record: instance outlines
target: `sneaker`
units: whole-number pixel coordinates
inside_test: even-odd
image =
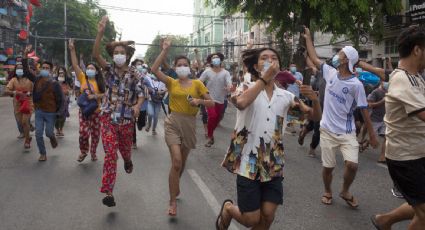
[[[56,148],[58,145],[56,137],[51,137],[50,140],[52,148]]]

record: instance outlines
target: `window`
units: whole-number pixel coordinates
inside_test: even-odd
[[[390,38],[386,40],[385,41],[385,54],[394,54],[398,52],[397,41],[396,43],[396,38],[394,37],[395,38]]]
[[[206,33],[205,38],[204,42],[205,40],[205,44],[209,44],[210,40],[210,33],[208,33],[210,32]]]
[[[368,51],[359,51],[358,54],[359,54],[359,58],[363,59],[367,59],[368,57]]]
[[[243,21],[244,27],[244,32],[248,32],[249,30],[249,23],[247,19],[244,19],[244,23]]]

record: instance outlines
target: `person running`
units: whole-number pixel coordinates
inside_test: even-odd
[[[249,228],[258,229],[269,229],[273,221],[277,207],[283,203],[283,186],[284,148],[282,139],[286,126],[288,109],[299,104],[302,110],[310,115],[312,119],[319,120],[321,115],[320,108],[316,93],[308,86],[301,86],[301,92],[313,101],[314,109],[309,108],[291,93],[278,87],[275,83],[274,79],[280,69],[280,58],[277,51],[271,48],[260,48],[245,51],[242,55],[243,62],[248,68],[253,78],[258,79],[255,83],[249,83],[245,91],[232,96],[232,102],[238,109],[238,115],[230,146],[221,165],[232,173],[237,174],[237,206],[230,200],[224,201],[216,221],[216,229],[227,229],[233,219]]]
[[[177,216],[177,206],[176,199],[180,192],[180,178],[184,170],[186,161],[190,151],[196,147],[196,117],[199,105],[204,105],[208,108],[214,106],[214,102],[208,93],[208,90],[201,81],[188,78],[191,74],[190,67],[190,60],[185,56],[177,56],[174,61],[175,71],[178,75],[178,79],[174,79],[164,74],[159,68],[160,64],[165,60],[169,49],[171,45],[171,40],[166,39],[162,42],[162,50],[160,54],[157,58],[152,67],[152,71],[157,77],[161,81],[166,85],[169,94],[171,113],[166,119],[164,125],[165,140],[170,151],[172,165],[170,170],[169,177],[170,200],[168,212],[168,216]]]
[[[146,130],[148,133],[151,127],[152,129],[152,135],[157,135],[156,129],[158,121],[158,118],[162,103],[164,97],[167,91],[167,89],[164,83],[158,80],[157,77],[152,75],[151,77],[152,81],[152,85],[153,89],[150,94],[150,100],[149,98],[147,113],[148,111],[148,122]]]
[[[351,208],[358,208],[358,202],[349,191],[351,185],[355,178],[358,166],[359,145],[356,138],[356,131],[353,116],[353,112],[356,107],[360,108],[368,131],[371,146],[375,148],[379,145],[374,132],[368,111],[365,91],[362,84],[354,74],[354,66],[358,61],[358,52],[353,47],[349,46],[345,47],[332,58],[332,67],[324,63],[318,58],[314,47],[309,29],[305,28],[304,36],[306,40],[308,56],[316,67],[321,70],[326,83],[325,96],[323,115],[320,125],[321,128],[320,139],[322,151],[323,178],[325,191],[322,197],[322,203],[328,205],[332,204],[332,191],[331,187],[332,179],[332,173],[336,165],[336,150],[339,149],[342,153],[345,165],[344,181],[342,190],[339,195]]]
[[[90,62],[86,67],[85,74],[78,64],[78,63],[74,42],[71,38],[69,41],[69,47],[72,65],[77,77],[78,82],[80,82],[79,93],[80,95],[86,93],[89,100],[96,100],[98,105],[105,92],[105,84],[102,72],[98,66]],[[97,160],[96,152],[100,137],[100,109],[98,108],[91,114],[87,116],[84,116],[81,109],[79,111],[79,143],[80,153],[77,160],[78,162],[82,162],[87,157],[89,150],[90,152],[92,162]]]
[[[32,94],[33,98],[35,113],[35,129],[36,140],[40,155],[39,161],[43,162],[47,160],[46,151],[43,135],[44,131],[50,141],[52,148],[56,148],[58,144],[55,136],[54,129],[55,122],[57,113],[63,104],[63,93],[60,84],[52,79],[52,74],[53,64],[49,62],[45,61],[41,63],[40,77],[36,77],[29,68],[27,59],[28,53],[27,48],[26,50],[23,63],[24,73],[34,79],[35,81]]]
[[[377,229],[388,230],[395,223],[405,220],[412,219],[408,227],[409,230],[424,230],[425,222],[425,108],[425,81],[420,74],[425,68],[425,33],[424,29],[417,26],[413,26],[404,30],[399,36],[397,40],[400,59],[399,66],[394,70],[390,76],[389,87],[388,92],[385,97],[385,105],[386,113],[384,119],[386,126],[386,148],[385,155],[389,173],[395,185],[399,190],[407,202],[389,213],[373,216],[371,217],[372,222]]]
[[[61,87],[62,91],[64,95],[64,101],[63,99],[64,104],[61,106],[61,110],[58,113],[55,124],[56,132],[56,136],[60,137],[64,137],[63,129],[66,119],[66,118],[70,116],[69,112],[69,108],[71,89],[67,78],[66,69],[63,67],[58,67],[57,71],[58,71],[56,80],[58,81]]]
[[[199,80],[203,82],[207,82],[206,85],[211,96],[215,103],[214,107],[208,108],[206,109],[208,114],[208,142],[204,145],[207,147],[211,147],[214,143],[214,131],[217,127],[220,121],[220,118],[224,109],[224,105],[227,95],[230,90],[232,86],[231,77],[229,72],[222,67],[222,62],[224,59],[224,55],[220,53],[216,53],[210,55],[207,59],[207,63],[211,63],[211,68],[204,71],[199,79]]]
[[[32,97],[31,96],[33,87],[33,83],[27,76],[24,71],[22,62],[16,62],[15,75],[9,82],[6,87],[6,94],[7,94],[13,97],[13,102],[14,112],[16,119],[18,123],[18,127],[21,127],[23,136],[25,139],[24,148],[28,150],[31,146],[32,139],[30,135],[30,120],[33,109]]]
[[[133,41],[127,41],[111,42],[106,45],[106,51],[115,63],[111,67],[101,55],[100,46],[104,33],[106,24],[108,17],[104,16],[98,24],[98,31],[93,49],[93,55],[99,64],[106,72],[106,86],[107,90],[102,98],[101,111],[101,120],[102,124],[101,129],[102,141],[105,154],[101,192],[106,194],[102,201],[105,206],[112,207],[116,205],[113,193],[116,178],[118,157],[117,152],[119,151],[124,161],[124,169],[129,175],[133,170],[133,165],[131,157],[132,144],[135,120],[139,115],[141,106],[144,101],[144,94],[138,86],[139,80],[139,76],[134,67],[130,68],[128,66],[135,50]]]

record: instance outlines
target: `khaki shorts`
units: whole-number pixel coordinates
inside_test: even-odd
[[[336,151],[339,149],[342,153],[344,161],[349,161],[354,163],[358,163],[359,145],[354,131],[352,134],[345,134],[337,135],[339,134],[334,134],[326,130],[321,128],[320,131],[320,141],[322,157],[322,161],[323,167],[330,168],[334,168],[336,165]]]
[[[164,126],[165,132],[165,140],[168,146],[175,145],[181,145],[189,149],[195,149],[197,140],[196,139],[196,118],[195,116],[172,112],[165,120]]]

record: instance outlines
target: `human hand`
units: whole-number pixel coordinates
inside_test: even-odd
[[[379,143],[376,137],[376,135],[373,135],[373,136],[369,138],[369,143],[375,150],[379,145]]]
[[[75,50],[74,39],[70,38],[72,39],[69,39],[68,46],[71,51],[74,51]],[[81,58],[81,53],[80,56]]]
[[[29,52],[30,54],[32,47],[32,45],[30,44],[28,44],[24,50],[24,57],[27,57],[28,55]]]
[[[201,101],[201,99],[197,99],[196,98],[192,99],[189,101],[190,105],[195,107],[199,105],[200,105]]]
[[[104,33],[103,32],[105,31],[107,20],[108,22],[108,16],[104,15],[106,16],[103,16],[101,20],[98,24],[98,32]]]
[[[269,68],[264,74],[262,77],[266,82],[269,82],[274,79],[275,75],[276,76],[279,71],[279,66],[277,62],[275,61],[273,62],[272,62]]]
[[[300,93],[312,101],[314,101],[318,100],[318,96],[316,92],[313,90],[311,86],[307,85],[301,85],[300,88]]]
[[[171,46],[172,42],[170,38],[165,38],[162,42],[162,49],[164,50],[168,50]]]

